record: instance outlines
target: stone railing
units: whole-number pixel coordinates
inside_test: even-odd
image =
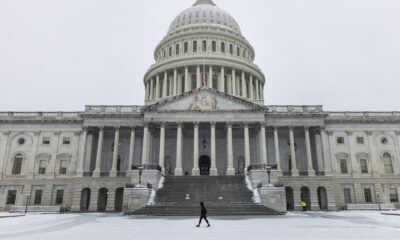
[[[319,105],[299,106],[290,106],[292,105],[285,106],[276,105],[272,106],[267,106],[268,110],[268,112],[275,113],[323,113],[323,106]]]
[[[89,105],[85,106],[85,113],[140,113],[143,108],[143,106],[103,106],[92,106]]]
[[[53,120],[71,120],[80,119],[80,113],[78,112],[0,112],[0,119],[21,120],[25,119],[29,119],[46,120],[46,119]]]
[[[400,118],[400,112],[327,112],[328,116],[328,118],[333,119],[341,119],[348,118],[346,119],[355,118]]]

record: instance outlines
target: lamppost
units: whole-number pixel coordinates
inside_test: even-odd
[[[139,166],[138,168],[139,174],[139,188],[141,188],[141,178],[143,171],[144,167],[143,166]]]
[[[28,204],[30,200],[30,194],[27,194],[26,197],[25,214],[27,214],[28,208]]]
[[[265,168],[267,172],[268,176],[268,186],[269,188],[271,184],[270,177],[272,166],[268,164],[267,164]]]

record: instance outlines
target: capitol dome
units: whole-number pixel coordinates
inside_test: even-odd
[[[171,34],[176,31],[194,25],[206,25],[208,26],[213,25],[221,27],[230,30],[235,33],[241,35],[241,31],[239,25],[231,15],[222,9],[218,7],[214,4],[212,0],[197,0],[195,4],[191,7],[185,10],[176,17],[169,27],[168,34]]]

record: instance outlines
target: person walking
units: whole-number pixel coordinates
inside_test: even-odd
[[[307,206],[306,202],[302,200],[300,203],[301,206],[303,211],[306,212],[307,210]]]
[[[210,226],[208,219],[207,220],[208,211],[205,207],[203,202],[200,202],[201,212],[199,223],[200,224],[196,225],[196,227],[200,227],[202,220],[204,219],[208,225],[207,226],[207,227],[211,227]]]

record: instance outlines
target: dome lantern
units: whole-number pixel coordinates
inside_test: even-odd
[[[210,0],[197,0],[195,4],[192,6],[201,5],[211,5],[215,6],[216,4],[212,2],[214,1]]]

